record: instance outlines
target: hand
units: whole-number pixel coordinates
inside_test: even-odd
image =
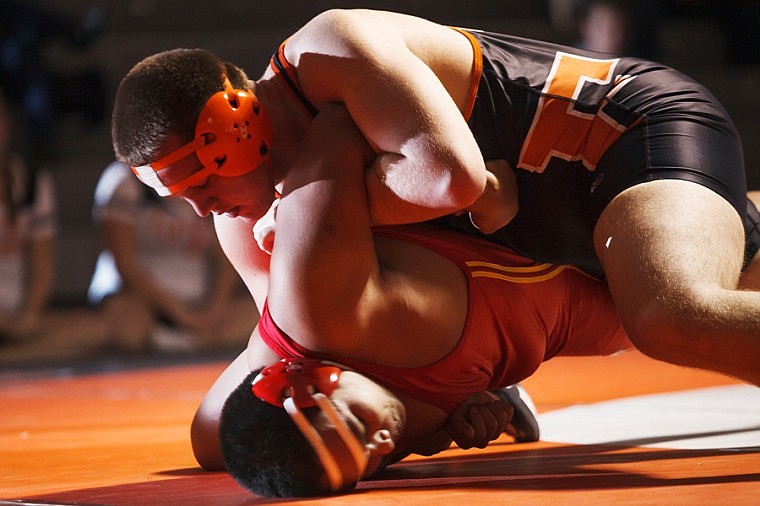
[[[421,441],[419,441],[409,447],[408,452],[424,456],[431,456],[447,449],[451,446],[452,440],[451,436],[445,431],[438,431],[426,439]]]
[[[261,250],[271,255],[273,247],[275,234],[275,226],[276,210],[281,199],[276,198],[273,202],[266,214],[255,223],[253,229],[253,234],[256,241]]]
[[[485,448],[490,441],[498,438],[505,429],[513,415],[513,408],[488,392],[482,392],[473,395],[452,413],[446,423],[446,429],[449,435],[460,448],[465,449],[474,447]]]
[[[490,234],[506,225],[514,218],[518,211],[518,191],[515,173],[509,166],[505,160],[491,160],[486,162],[487,176],[486,186],[481,196],[468,210],[472,224],[484,234]]]

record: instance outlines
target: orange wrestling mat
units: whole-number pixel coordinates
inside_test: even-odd
[[[410,458],[388,469],[378,479],[361,483],[353,494],[309,501],[262,499],[244,491],[225,473],[204,473],[197,468],[189,443],[189,423],[202,395],[225,365],[221,363],[153,367],[118,372],[75,374],[61,370],[44,373],[0,372],[0,504],[165,505],[250,505],[278,503],[320,505],[440,505],[517,504],[521,505],[680,504],[760,505],[760,390],[717,375],[675,367],[650,360],[634,351],[620,356],[605,358],[558,358],[547,363],[525,383],[541,414],[542,442],[514,445],[506,436],[483,450],[464,451],[454,448],[430,458]]]

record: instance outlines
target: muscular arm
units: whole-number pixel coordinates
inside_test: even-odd
[[[366,171],[366,187],[370,196],[371,214],[375,223],[394,223],[423,221],[469,207],[482,193],[486,180],[486,171],[481,154],[460,110],[466,100],[472,62],[472,50],[466,38],[450,29],[416,18],[396,14],[361,11],[329,11],[315,18],[287,42],[286,56],[297,68],[300,82],[307,96],[320,108],[333,101],[344,104],[355,124],[377,155]]]
[[[322,254],[335,250],[328,243],[316,254],[313,241],[317,235],[322,237],[324,230],[318,226],[312,231],[310,227],[317,224],[310,218],[322,212],[319,202],[301,198],[298,191],[311,184],[320,186],[325,166],[318,162],[316,167],[305,165],[303,170],[292,172],[300,177],[288,178],[288,186],[282,207],[286,210],[278,214],[278,233],[272,258],[257,246],[250,222],[221,215],[214,215],[215,228],[221,247],[253,296],[260,312],[268,297],[273,316],[278,315],[278,322],[291,322],[300,312],[300,307],[311,302],[307,296],[317,297],[324,291],[300,284],[300,280],[306,277],[303,269],[314,269],[313,275],[326,276],[327,265],[318,265],[326,259]],[[263,343],[256,328],[252,334],[247,349],[223,371],[204,398],[195,415],[191,427],[191,437],[194,455],[199,464],[206,470],[224,470],[219,446],[218,422],[226,398],[252,370],[276,361],[279,357]],[[337,135],[333,140],[346,139],[344,128],[338,125],[349,126],[349,131],[355,132],[346,120],[345,112],[336,114],[330,112],[334,108],[330,108],[318,121]],[[316,159],[337,163],[363,163],[357,158],[365,151],[348,151],[339,156],[336,149],[334,159],[320,157]],[[361,183],[362,175],[360,171],[342,171]],[[364,234],[371,240],[365,202]],[[270,265],[277,281],[269,290]],[[340,196],[331,192],[323,196],[341,203]],[[359,192],[356,198],[366,199],[365,192]],[[353,227],[347,224],[347,230],[354,231]],[[307,190],[300,193],[314,193]],[[288,197],[287,192],[296,195]]]
[[[300,160],[301,165],[288,176],[278,214],[278,233],[272,257],[260,250],[254,239],[250,222],[221,215],[215,216],[215,226],[221,246],[253,296],[260,311],[268,298],[271,315],[287,333],[298,336],[302,345],[309,342],[299,336],[330,335],[323,321],[334,322],[338,314],[336,301],[345,291],[345,281],[360,283],[367,275],[356,277],[358,266],[352,273],[350,267],[357,258],[369,258],[373,250],[365,192],[358,191],[348,195],[336,194],[336,190],[345,189],[347,184],[336,184],[330,177],[345,175],[356,189],[363,185],[362,172],[342,170],[342,163],[362,164],[371,152],[367,146],[363,149],[332,150],[334,157]],[[206,395],[196,413],[191,426],[191,439],[196,459],[205,470],[220,470],[224,468],[219,448],[218,425],[221,410],[228,395],[252,370],[276,361],[279,357],[262,342],[257,329],[252,333],[247,350],[225,369]],[[331,142],[340,143],[359,135],[342,107],[330,106],[318,120],[331,135]],[[329,221],[342,212],[356,219],[342,220],[345,224],[332,242]],[[311,310],[319,305],[316,301],[329,301],[322,315]],[[355,242],[356,248],[345,248],[347,237]],[[331,274],[337,270],[342,274],[331,284]],[[309,138],[307,142],[325,142],[323,137]],[[354,212],[363,205],[364,214]],[[367,269],[366,261],[358,264]],[[362,203],[356,206],[356,198]]]
[[[234,219],[224,215],[214,215],[214,223],[218,239],[224,253],[245,284],[252,296],[260,313],[267,295],[267,288],[269,277],[270,256],[259,248],[254,238],[251,224],[245,220]]]
[[[373,312],[377,300],[375,291],[379,282],[379,266],[370,227],[370,220],[362,172],[345,169],[351,166],[361,166],[369,162],[372,153],[368,145],[360,143],[361,136],[341,105],[333,104],[325,107],[314,121],[319,128],[311,131],[304,140],[305,147],[285,181],[277,216],[278,230],[271,259],[268,303],[273,319],[287,334],[298,337],[299,343],[315,351],[324,350],[326,335],[338,349],[342,344],[357,340],[359,327],[366,328],[369,323],[361,320]],[[316,144],[327,147],[323,156],[314,158],[304,154]]]

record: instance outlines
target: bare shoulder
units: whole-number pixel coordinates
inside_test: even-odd
[[[393,55],[399,57],[399,49],[405,49],[423,59],[426,53],[440,49],[451,41],[461,42],[455,32],[447,27],[416,16],[386,11],[362,9],[330,9],[316,16],[290,38],[286,47],[286,55],[292,64],[299,66],[301,56],[315,52],[320,54],[347,57],[361,56],[365,58],[374,56]]]
[[[307,96],[317,105],[331,101],[344,101],[345,97],[357,95],[357,90],[375,90],[383,83],[390,88],[403,81],[414,82],[427,74],[421,65],[428,67],[444,84],[450,92],[456,94],[462,86],[467,86],[472,65],[473,51],[469,41],[455,30],[422,18],[393,12],[369,10],[336,10],[328,10],[314,18],[291,37],[285,47],[285,55],[288,61],[297,68],[300,83]]]

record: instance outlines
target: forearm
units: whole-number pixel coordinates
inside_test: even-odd
[[[263,311],[263,305],[267,295],[270,264],[271,256],[259,248],[253,236],[250,224],[246,221],[230,218],[224,215],[214,215],[214,222],[220,245],[225,255],[253,298],[259,311]]]
[[[347,330],[355,324],[370,279],[377,275],[377,259],[371,232],[364,172],[354,168],[366,166],[373,159],[373,153],[341,106],[333,106],[323,110],[314,121],[320,128],[311,130],[304,140],[304,147],[284,181],[282,198],[277,211],[277,234],[271,259],[268,301],[271,315],[285,333],[304,339],[302,346],[313,336],[329,336],[332,342],[349,339]],[[323,154],[317,158],[306,155],[315,151],[318,146]]]
[[[373,224],[387,224],[410,223],[425,221],[468,208],[481,196],[485,187],[487,173],[483,162],[479,155],[471,157],[469,161],[452,159],[449,163],[422,162],[410,156],[406,157],[396,154],[385,153],[378,156],[372,165],[366,172],[366,182]]]

